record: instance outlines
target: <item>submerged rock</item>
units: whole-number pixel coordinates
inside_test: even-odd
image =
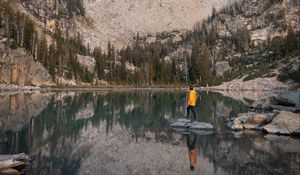
[[[263,127],[264,130],[269,133],[275,134],[294,135],[300,135],[300,115],[295,113],[285,111],[281,111],[273,120],[271,123]]]

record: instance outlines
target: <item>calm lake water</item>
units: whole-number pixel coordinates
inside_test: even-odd
[[[257,174],[261,175],[276,174],[300,175],[300,139],[273,135],[266,135],[255,132],[231,132],[225,125],[227,121],[238,113],[249,111],[247,104],[251,103],[250,99],[244,98],[234,99],[218,93],[208,92],[199,92],[197,107],[197,120],[212,123],[218,128],[211,134],[206,135],[202,133],[186,134],[175,131],[169,127],[170,123],[185,115],[186,92],[131,91],[133,92],[64,92],[4,95],[0,95],[0,154],[9,154],[25,152],[31,156],[32,160],[31,164],[28,168],[27,174],[39,175],[56,174],[54,175],[91,174],[125,175],[130,174],[194,174],[239,175],[243,174],[250,175]],[[190,171],[187,143],[187,137],[196,139],[195,146],[197,154],[197,163],[194,171]]]

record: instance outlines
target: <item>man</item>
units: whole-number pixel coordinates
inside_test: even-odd
[[[196,101],[197,95],[195,89],[194,91],[192,86],[190,86],[190,89],[188,94],[187,107],[187,114],[186,116],[188,119],[190,111],[192,111],[194,118],[192,119],[196,120],[196,112],[195,114]]]

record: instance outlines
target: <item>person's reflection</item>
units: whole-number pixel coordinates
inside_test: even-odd
[[[195,168],[195,166],[197,162],[197,155],[195,147],[196,142],[196,138],[197,138],[195,134],[191,135],[189,135],[191,134],[187,135],[187,143],[189,158],[190,165],[190,169],[192,172]],[[191,138],[189,137],[192,137],[193,139],[191,143]]]

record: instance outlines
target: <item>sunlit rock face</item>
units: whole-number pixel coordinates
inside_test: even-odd
[[[37,61],[29,54],[25,50],[21,48],[17,49],[10,49],[1,43],[0,44],[0,83],[7,84],[15,84],[21,86],[29,85],[34,86],[50,86],[55,85],[51,76],[42,64]]]
[[[299,114],[285,111],[280,111],[278,115],[276,116],[272,122],[264,127],[265,130],[269,133],[278,134],[276,133],[283,134],[295,134],[299,135],[300,133],[300,122],[299,118],[300,116]]]

